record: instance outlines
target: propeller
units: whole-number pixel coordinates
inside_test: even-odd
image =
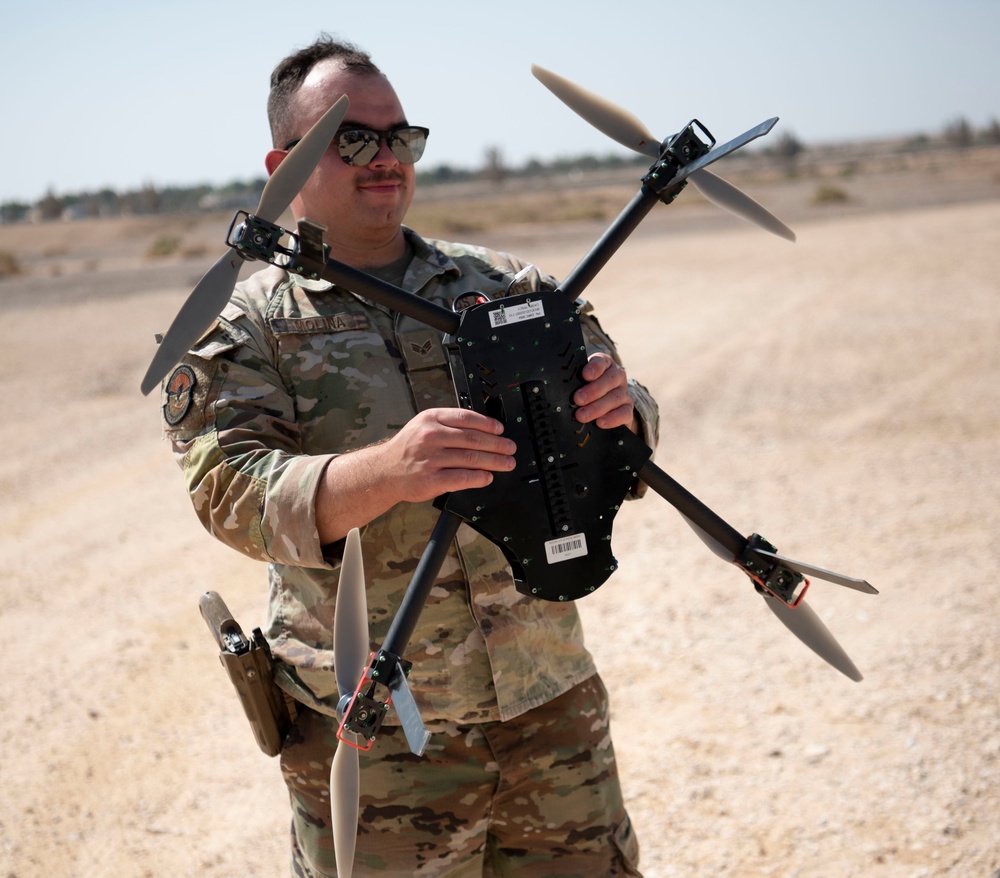
[[[179,311],[162,340],[141,383],[141,392],[146,396],[211,326],[228,302],[236,283],[245,258],[235,249],[229,248],[199,281]],[[268,222],[275,222],[288,207],[310,176],[335,135],[347,111],[349,102],[346,95],[340,98],[313,126],[288,154],[267,181],[254,215]]]
[[[365,582],[359,529],[355,528],[348,533],[341,567],[334,617],[334,646],[336,679],[340,698],[339,713],[345,710],[367,666],[370,653]],[[338,744],[332,764],[330,782],[335,857],[338,877],[350,878],[353,869],[358,823],[360,786],[359,752],[351,743],[357,743],[357,735],[346,730],[341,733],[344,739]]]
[[[803,600],[794,608],[769,595],[764,592],[763,596],[768,607],[787,628],[808,647],[835,668],[855,682],[860,682],[864,677],[819,617]]]
[[[532,74],[557,97],[590,124],[623,146],[654,159],[659,159],[662,144],[638,118],[601,97],[538,65],[532,65]],[[708,201],[737,216],[787,240],[795,242],[795,233],[765,208],[736,187],[714,174],[702,168],[692,172],[688,178]]]
[[[793,608],[762,590],[758,589],[768,607],[777,617],[801,642],[829,664],[855,682],[860,682],[864,677],[816,613],[802,600]],[[786,566],[800,566],[820,577],[871,593],[877,593],[867,582],[862,584],[868,588],[858,588],[858,580],[840,581],[848,578],[807,565],[802,565],[770,553],[760,552],[785,562]],[[686,516],[682,516],[700,539],[719,557],[730,562],[735,561],[733,554]]]

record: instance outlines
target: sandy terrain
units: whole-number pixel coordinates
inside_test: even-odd
[[[993,577],[1000,561],[1000,189],[994,176],[969,201],[937,205],[915,198],[819,210],[791,191],[762,197],[800,232],[795,246],[699,207],[662,209],[616,257],[588,292],[630,368],[657,395],[665,419],[657,462],[739,530],[761,532],[789,556],[869,579],[882,593],[875,598],[816,581],[808,599],[867,676],[857,685],[824,664],[779,625],[741,575],[711,554],[670,507],[654,494],[620,513],[614,544],[622,569],[580,607],[613,698],[615,738],[647,878],[798,876],[802,878],[1000,876],[1000,586]],[[263,620],[265,570],[213,542],[198,526],[159,428],[157,400],[137,393],[153,342],[214,254],[148,266],[138,263],[153,226],[112,224],[0,229],[0,248],[35,256],[31,276],[0,281],[2,373],[9,400],[0,429],[6,463],[0,474],[0,548],[8,561],[0,578],[4,673],[0,679],[0,877],[69,876],[273,876],[286,874],[286,800],[276,765],[257,751],[196,608],[202,590],[219,589],[248,629]],[[568,272],[594,231],[583,227],[547,239],[512,228],[494,237],[558,275]],[[925,192],[912,178],[897,193]],[[854,180],[860,198],[878,187]]]

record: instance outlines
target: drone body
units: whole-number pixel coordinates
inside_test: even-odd
[[[510,563],[519,591],[545,600],[574,600],[594,591],[618,568],[610,546],[613,518],[652,451],[627,429],[605,430],[573,420],[573,394],[583,382],[579,375],[587,360],[577,305],[560,292],[541,291],[482,304],[461,312],[461,325],[449,345],[459,404],[500,420],[506,433],[521,450],[515,472],[497,474],[489,487],[446,495],[439,506],[455,513],[501,548]]]

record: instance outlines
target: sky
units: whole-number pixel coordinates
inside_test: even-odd
[[[248,0],[171,0],[167,2],[37,0],[6,5],[0,36],[1,203],[87,191],[225,183],[264,176],[263,157],[270,145],[265,109],[270,71],[286,55],[327,31],[367,49],[393,83],[411,123],[432,129],[422,166],[482,167],[488,149],[497,149],[508,166],[580,155],[629,154],[567,109],[529,73],[535,62],[628,109],[662,139],[697,117],[722,143],[775,115],[782,119],[769,137],[789,133],[807,145],[937,132],[960,117],[979,129],[1000,116],[1000,0],[822,0],[717,0],[702,4],[660,0],[385,0],[350,4],[304,0],[283,3]]]

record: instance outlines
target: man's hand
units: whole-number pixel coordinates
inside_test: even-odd
[[[316,498],[317,527],[322,544],[342,539],[352,527],[362,527],[400,502],[423,502],[452,491],[488,486],[492,481],[494,472],[506,472],[514,469],[516,444],[502,435],[503,425],[498,421],[476,412],[458,408],[437,408],[420,412],[389,440],[335,457],[326,468]]]
[[[511,439],[502,436],[503,426],[499,421],[473,411],[457,408],[440,408],[421,412],[404,426],[393,438],[379,446],[387,472],[391,474],[401,501],[418,502],[431,499],[443,493],[490,485],[494,473],[514,470],[516,445]]]
[[[626,425],[630,430],[636,431],[633,402],[628,390],[628,379],[625,371],[606,353],[599,352],[591,355],[582,371],[582,376],[588,383],[574,393],[573,402],[579,406],[574,416],[581,423],[594,423],[603,430]]]

